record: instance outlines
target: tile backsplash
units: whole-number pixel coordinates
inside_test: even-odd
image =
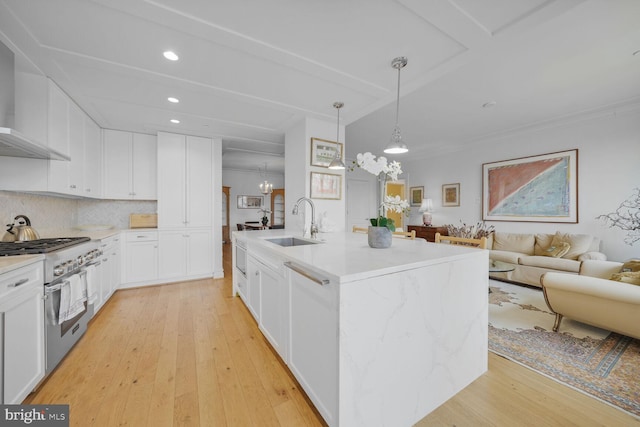
[[[92,200],[88,199],[76,199],[44,195],[0,191],[0,222],[0,226],[11,223],[16,215],[22,214],[28,216],[35,229],[63,229],[81,225],[109,224],[117,228],[129,228],[129,213],[157,213],[157,201]]]

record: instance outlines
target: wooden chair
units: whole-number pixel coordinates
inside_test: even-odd
[[[354,225],[352,229],[352,232],[357,233],[368,233],[368,228],[360,227]]]
[[[456,245],[475,246],[481,249],[486,249],[487,245],[487,238],[483,237],[479,239],[466,238],[450,236],[441,236],[440,233],[435,233],[435,243],[447,243]]]
[[[415,240],[416,236],[416,231],[414,230],[410,230],[412,231],[398,231],[392,232],[393,237],[398,237],[408,239]]]

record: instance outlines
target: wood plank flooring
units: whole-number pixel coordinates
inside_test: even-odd
[[[320,426],[325,424],[288,370],[262,336],[250,314],[239,298],[231,298],[230,257],[229,245],[225,245],[225,278],[118,291],[90,324],[88,332],[44,383],[23,403],[46,404],[69,404],[71,426],[231,426]],[[639,420],[505,359],[489,354],[489,372],[419,422],[417,426],[623,426],[640,425]]]

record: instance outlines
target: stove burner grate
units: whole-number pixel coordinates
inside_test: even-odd
[[[28,241],[14,242],[0,242],[0,256],[9,256],[31,254],[40,254],[52,252],[92,240],[88,237],[72,237],[68,238],[48,238]]]

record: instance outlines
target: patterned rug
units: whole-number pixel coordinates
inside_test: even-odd
[[[548,308],[541,290],[490,280],[489,309],[489,350],[525,366],[634,415],[640,417],[640,341],[621,335],[586,325],[568,318],[563,319],[559,333],[552,332],[555,316]]]

